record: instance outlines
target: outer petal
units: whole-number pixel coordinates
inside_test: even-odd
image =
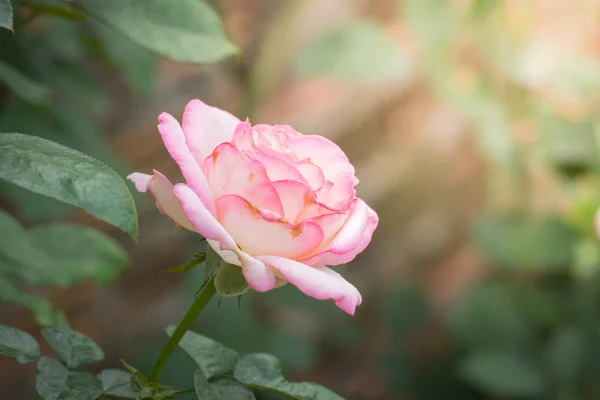
[[[214,203],[208,183],[202,170],[194,158],[186,143],[182,129],[177,120],[167,113],[161,113],[158,118],[159,123],[158,128],[167,149],[171,156],[177,163],[188,185],[196,194],[210,212],[214,215]]]
[[[320,252],[306,259],[302,260],[302,262],[310,265],[339,265],[347,263],[351,261],[367,247],[371,240],[373,233],[377,226],[379,221],[378,217],[374,210],[367,206],[367,210],[368,220],[367,225],[361,237],[354,248],[349,252],[342,254],[336,254],[330,251],[326,251]]]
[[[150,190],[155,198],[157,207],[160,212],[168,216],[177,224],[189,230],[194,230],[193,226],[186,216],[178,199],[173,192],[173,185],[163,174],[154,169],[154,176],[140,173],[133,173],[126,178],[134,182],[138,191],[143,192]]]
[[[323,240],[323,230],[316,224],[311,222],[295,225],[282,221],[276,216],[270,215],[255,207],[242,197],[234,195],[227,195],[216,199],[217,218],[243,251],[254,256],[267,254],[293,258],[298,258],[308,254],[315,250]]]
[[[198,163],[202,166],[206,157],[221,143],[231,141],[234,131],[240,120],[227,112],[215,107],[208,106],[200,100],[194,99],[187,104],[184,111],[182,124],[187,144]]]
[[[283,216],[283,209],[278,195],[267,175],[265,169],[261,163],[246,156],[230,143],[224,143],[219,145],[205,163],[205,168],[212,193],[215,198],[231,194],[240,196],[247,200],[255,207],[268,210]]]
[[[176,184],[173,189],[173,192],[180,202],[187,217],[190,221],[195,231],[199,233],[206,238],[218,242],[222,250],[237,250],[236,244],[233,238],[208,210],[204,204],[190,187],[184,184]]]
[[[338,274],[325,267],[311,267],[302,263],[281,257],[273,256],[258,256],[257,258],[278,271],[292,284],[305,294],[320,300],[333,299],[336,305],[341,309],[350,315],[354,315],[356,306],[360,305],[362,300],[360,294],[357,289]]]
[[[183,184],[177,184],[174,188],[174,193],[179,199],[187,216],[191,222],[196,231],[208,239],[208,243],[227,261],[237,265],[241,265],[245,277],[249,285],[254,289],[262,292],[270,290],[275,286],[276,282],[275,276],[272,270],[263,263],[255,258],[240,250],[231,236],[219,222],[211,215],[203,204],[189,187]],[[239,262],[236,262],[232,257],[235,253]]]

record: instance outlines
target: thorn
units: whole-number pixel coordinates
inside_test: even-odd
[[[242,295],[238,296],[238,310],[241,310],[241,303]]]
[[[220,308],[221,302],[223,298],[223,297],[220,296],[219,298],[217,307]]]

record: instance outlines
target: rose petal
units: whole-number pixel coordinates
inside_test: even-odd
[[[282,180],[273,182],[273,185],[279,196],[283,207],[283,216],[292,223],[297,223],[297,217],[306,205],[311,203],[314,198],[314,193],[306,183],[295,180]]]
[[[168,216],[177,224],[189,230],[194,231],[193,227],[186,216],[178,199],[173,192],[173,185],[163,174],[154,169],[154,175],[150,175],[139,173],[133,173],[126,178],[135,183],[137,191],[144,193],[149,189],[156,200],[156,205],[160,212]]]
[[[289,162],[283,158],[277,156],[271,152],[263,151],[259,149],[255,149],[244,152],[252,159],[260,162],[264,167],[268,177],[272,182],[284,180],[297,180],[304,181],[305,179],[303,175],[294,164]]]
[[[323,231],[317,224],[310,222],[294,225],[279,220],[276,216],[270,215],[255,207],[242,197],[235,195],[227,195],[216,199],[217,218],[243,251],[253,256],[268,254],[292,258],[297,258],[311,253],[323,241]]]
[[[164,143],[169,153],[179,166],[188,186],[192,189],[210,212],[214,215],[214,203],[208,183],[203,172],[196,161],[186,143],[182,129],[177,120],[168,113],[161,113],[158,118],[159,123],[158,128]]]
[[[150,175],[136,172],[127,176],[127,179],[133,182],[135,186],[137,191],[142,193],[146,193],[149,188],[151,182],[153,178],[153,175]]]
[[[240,123],[239,119],[225,111],[207,105],[198,99],[193,99],[186,105],[182,121],[182,125],[187,144],[199,165],[202,165],[207,156],[221,143],[230,141],[232,139],[236,126]]]
[[[312,267],[302,263],[281,257],[269,255],[257,256],[257,258],[278,271],[292,284],[305,294],[319,300],[333,299],[336,305],[341,309],[350,315],[354,315],[356,306],[360,305],[362,300],[360,294],[357,289],[338,274],[325,267]]]
[[[304,136],[293,137],[286,140],[286,148],[291,152],[301,159],[310,159],[312,163],[319,166],[323,172],[325,179],[335,183],[327,193],[326,198],[318,197],[331,207],[340,207],[356,195],[354,188],[356,180],[355,176],[355,170],[342,150],[333,142],[321,136],[315,135],[302,135]]]
[[[212,155],[208,157],[205,163],[206,172],[212,193],[215,198],[227,195],[238,195],[250,202],[253,206],[273,212],[283,217],[283,208],[276,190],[267,176],[265,169],[261,163],[246,156],[230,143],[223,143],[216,148]]]
[[[184,184],[176,184],[173,189],[173,192],[180,202],[187,217],[190,221],[195,231],[199,233],[206,238],[212,240],[219,242],[221,250],[237,250],[236,244],[232,237],[208,210],[204,204],[190,187]]]
[[[371,240],[373,233],[377,226],[379,221],[378,217],[374,210],[367,206],[367,210],[368,220],[367,225],[361,237],[354,248],[349,252],[341,254],[336,254],[330,251],[322,251],[306,259],[300,260],[304,263],[311,265],[316,265],[320,266],[327,265],[338,265],[345,264],[351,261],[367,247]]]

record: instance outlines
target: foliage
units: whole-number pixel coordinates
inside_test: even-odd
[[[285,381],[281,374],[280,362],[273,356],[262,354],[249,355],[239,360],[236,352],[210,339],[191,331],[187,331],[180,346],[196,364],[197,369],[193,377],[194,387],[189,389],[178,389],[149,382],[142,372],[124,362],[126,370],[116,369],[106,369],[95,375],[75,368],[102,360],[105,356],[99,346],[83,334],[63,325],[42,329],[43,336],[61,360],[46,356],[40,357],[39,345],[35,339],[28,334],[17,329],[0,325],[0,354],[14,358],[19,364],[38,361],[38,371],[36,381],[36,390],[43,400],[67,399],[72,400],[89,400],[114,398],[163,400],[176,398],[181,393],[195,392],[200,400],[252,400],[262,389],[271,390],[292,399],[303,400],[338,399],[337,395],[319,385],[308,383],[293,383]],[[173,326],[166,330],[172,334]]]

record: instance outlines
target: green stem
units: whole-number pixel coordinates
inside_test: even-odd
[[[163,372],[169,359],[188,329],[195,321],[199,315],[215,293],[216,289],[213,281],[211,278],[199,294],[174,331],[166,345],[161,352],[148,378],[149,382],[157,383]]]

